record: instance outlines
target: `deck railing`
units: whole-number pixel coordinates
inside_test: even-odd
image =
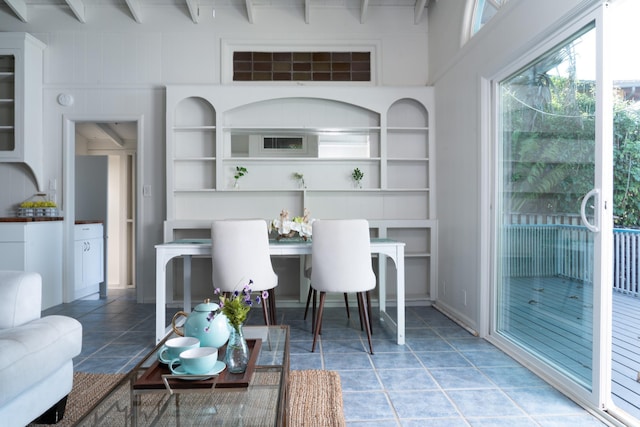
[[[614,229],[614,267],[613,288],[623,293],[627,293],[636,296],[640,296],[640,280],[639,275],[640,271],[639,267],[640,263],[639,254],[640,256],[640,230],[622,229]]]
[[[505,258],[506,273],[512,277],[557,276],[588,283],[593,281],[593,274],[588,262],[593,258],[593,234],[583,226],[559,224],[516,224],[505,227],[503,240],[508,257]],[[614,264],[612,286],[615,291],[640,297],[640,230],[622,229],[614,229]]]

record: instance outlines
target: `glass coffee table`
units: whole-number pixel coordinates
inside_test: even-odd
[[[226,370],[215,376],[207,378],[187,376],[183,377],[171,375],[166,366],[158,362],[157,353],[165,341],[176,335],[170,334],[129,373],[110,390],[78,422],[79,426],[277,426],[286,425],[287,405],[286,398],[289,369],[289,327],[285,325],[271,326],[248,326],[243,329],[250,348],[250,364],[245,374],[230,374]],[[225,351],[221,349],[219,359],[223,359]]]

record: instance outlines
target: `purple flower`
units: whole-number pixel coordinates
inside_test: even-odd
[[[269,294],[267,290],[266,290],[262,292],[262,298],[263,300],[268,298]]]

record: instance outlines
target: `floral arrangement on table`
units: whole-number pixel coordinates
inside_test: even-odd
[[[291,218],[287,209],[283,209],[280,214],[279,217],[271,221],[270,226],[270,231],[276,231],[278,235],[277,239],[296,237],[297,234],[304,240],[308,240],[312,235],[312,224],[314,219],[310,218],[310,212],[306,207],[303,212],[303,216],[298,216]]]
[[[254,303],[259,304],[265,299],[267,299],[269,295],[268,291],[264,291],[259,295],[252,299],[251,291],[252,279],[246,284],[241,291],[236,290],[230,296],[226,295],[218,288],[214,289],[214,294],[219,295],[219,309],[209,313],[207,319],[210,323],[215,317],[220,312],[226,316],[231,326],[238,332],[245,321],[250,310]]]
[[[209,312],[207,319],[210,323],[219,313],[223,313],[227,317],[228,321],[232,328],[230,336],[226,346],[224,361],[227,369],[232,373],[242,373],[246,370],[249,360],[249,349],[243,334],[243,325],[254,302],[258,304],[267,299],[269,294],[266,290],[252,300],[251,290],[252,280],[240,290],[236,290],[230,296],[223,292],[218,288],[215,289],[214,294],[219,294],[219,309]]]

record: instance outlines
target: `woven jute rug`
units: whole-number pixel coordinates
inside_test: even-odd
[[[288,408],[287,427],[345,427],[346,423],[344,418],[343,403],[340,378],[338,372],[319,370],[304,370],[300,371],[290,371],[288,387]],[[74,385],[68,399],[64,417],[58,424],[52,425],[59,427],[72,426],[90,409],[122,378],[125,374],[99,374],[76,372],[74,376]],[[108,423],[110,427],[117,427],[122,421],[113,419]],[[121,402],[129,402],[128,396],[122,396]],[[42,427],[45,425],[36,425]]]
[[[297,371],[290,371],[290,377],[288,387],[289,396],[288,401],[289,419],[288,426],[293,427],[325,427],[332,426],[341,427],[346,426],[344,416],[341,384],[339,374],[333,371],[317,370],[305,370]]]

